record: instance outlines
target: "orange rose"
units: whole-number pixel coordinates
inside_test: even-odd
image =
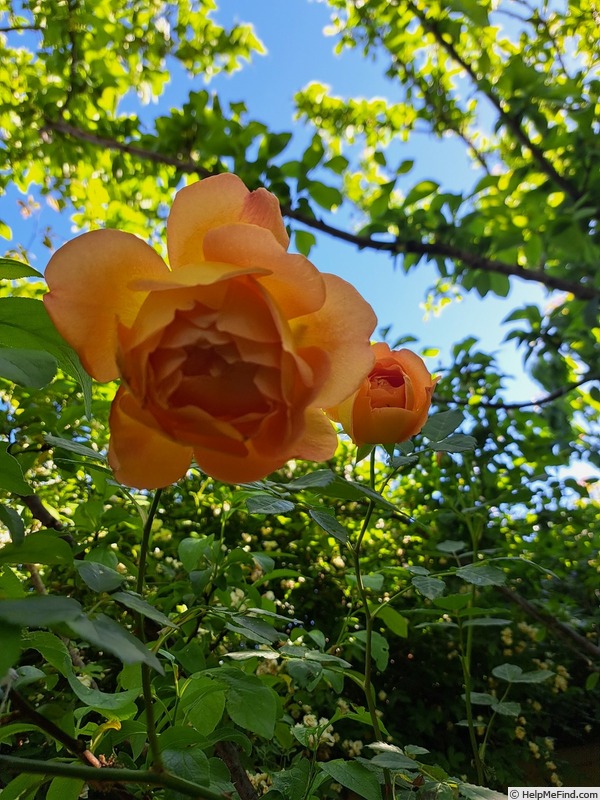
[[[58,330],[78,353],[85,368],[98,381],[122,380],[111,409],[109,461],[119,481],[140,488],[164,487],[184,475],[193,457],[209,475],[228,482],[259,480],[294,457],[320,461],[332,456],[338,439],[322,408],[335,404],[354,391],[374,362],[368,340],[376,321],[372,310],[352,286],[336,276],[320,273],[305,257],[286,253],[289,241],[276,197],[263,189],[250,193],[238,177],[226,173],[197,182],[177,193],[168,221],[167,239],[170,270],[154,250],[135,236],[111,229],[89,232],[64,245],[52,258],[45,272],[50,291],[45,297],[46,306]]]
[[[418,433],[424,425],[430,408],[433,391],[438,379],[433,379],[421,358],[406,348],[393,352],[386,343],[377,343],[372,345],[376,360],[374,366],[357,391],[340,404],[328,410],[328,414],[335,420],[341,423],[345,431],[357,445],[370,444],[392,444],[404,441]]]

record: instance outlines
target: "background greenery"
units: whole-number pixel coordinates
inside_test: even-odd
[[[135,232],[163,249],[165,217],[177,186],[216,172],[235,171],[251,189],[263,184],[278,195],[297,250],[307,253],[321,236],[395,262],[409,274],[430,260],[440,275],[429,302],[442,304],[456,292],[506,296],[516,280],[544,287],[547,303],[514,306],[510,333],[541,396],[534,405],[506,398],[507,377],[474,336],[452,343],[452,358],[442,365],[433,428],[410,446],[378,456],[375,484],[385,499],[369,493],[369,464],[343,444],[330,465],[292,464],[269,482],[242,488],[222,486],[196,472],[156,499],[115,486],[105,466],[106,417],[114,386],[90,386],[74,354],[55,333],[44,313],[35,271],[4,260],[0,303],[1,445],[0,673],[14,667],[5,685],[0,729],[2,797],[78,797],[88,776],[65,772],[67,762],[93,764],[138,771],[138,782],[89,784],[89,796],[216,796],[233,791],[247,799],[268,789],[273,798],[333,797],[350,790],[371,800],[392,773],[403,787],[476,798],[473,782],[504,791],[507,785],[593,782],[595,777],[569,766],[572,750],[598,742],[598,487],[567,476],[577,460],[599,468],[599,262],[598,11],[593,2],[427,3],[330,1],[337,49],[358,48],[393,80],[398,101],[334,96],[318,84],[294,88],[302,129],[273,130],[240,101],[223,103],[214,91],[194,89],[180,107],[154,114],[147,101],[164,95],[170,75],[209,76],[237,68],[263,48],[250,26],[221,27],[216,3],[49,1],[0,5],[0,184],[6,192],[43,195],[79,230],[107,225]],[[457,192],[431,180],[411,180],[412,165],[397,146],[423,133],[458,140],[477,167],[476,181]],[[382,737],[392,748],[366,749],[377,737],[363,687],[371,667]],[[6,255],[27,262],[31,243],[15,241],[5,223]],[[152,694],[158,752],[167,773],[147,772],[158,756],[150,736],[148,690]],[[39,234],[49,254],[56,235],[47,229]],[[163,773],[191,781],[196,787],[162,781]],[[372,515],[356,550],[366,513]]]

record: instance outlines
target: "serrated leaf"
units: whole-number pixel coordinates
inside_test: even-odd
[[[460,794],[468,800],[506,800],[506,795],[482,786],[474,785],[467,783],[459,782],[458,787]]]
[[[495,567],[487,565],[467,565],[456,570],[456,575],[471,584],[479,586],[496,585],[503,585],[506,581],[506,574],[499,569]]]
[[[442,596],[445,591],[445,582],[439,579],[426,576],[414,576],[411,580],[412,585],[423,595],[429,599],[433,600]]]
[[[444,440],[457,429],[462,422],[464,417],[463,412],[455,410],[440,412],[430,416],[421,433],[426,436],[431,442],[438,442]]]
[[[283,514],[288,513],[294,509],[295,505],[291,501],[265,494],[257,494],[251,496],[246,499],[246,505],[249,512],[257,514]]]
[[[431,447],[437,451],[452,453],[467,452],[475,449],[477,445],[477,441],[473,436],[462,434],[455,434],[445,439],[431,444]]]
[[[491,706],[493,711],[501,715],[516,717],[521,713],[521,706],[518,702],[510,701],[506,701],[502,702],[496,702]]]
[[[391,752],[381,752],[372,759],[370,763],[382,768],[394,771],[415,770],[419,766],[416,761],[401,753]]]
[[[327,511],[317,508],[309,508],[309,514],[314,521],[324,530],[330,535],[338,541],[343,544],[347,543],[348,539],[348,535],[346,530],[338,521],[332,512]]]

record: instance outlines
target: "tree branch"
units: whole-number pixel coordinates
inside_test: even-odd
[[[138,146],[121,142],[86,131],[65,122],[46,118],[44,127],[40,130],[43,135],[53,131],[110,150],[126,153],[150,162],[172,166],[187,174],[197,174],[202,177],[208,177],[219,172],[216,170],[212,171],[205,168],[193,160],[187,160],[161,153],[148,150]]]
[[[198,800],[225,800],[226,796],[167,772],[157,773],[150,770],[142,770],[108,767],[95,768],[55,761],[41,761],[4,755],[0,755],[0,765],[12,772],[60,776],[82,779],[93,784],[108,783],[131,783],[140,785],[157,786],[171,789]]]
[[[340,229],[317,218],[310,217],[289,206],[282,206],[283,215],[315,230],[320,231],[340,240],[353,244],[362,249],[366,248],[398,255],[407,253],[448,258],[461,262],[470,268],[512,276],[542,284],[552,290],[565,291],[582,300],[592,299],[600,296],[600,291],[591,286],[549,275],[542,270],[524,269],[517,265],[483,256],[477,253],[466,251],[451,244],[440,241],[400,240],[382,241]],[[126,153],[141,159],[174,167],[182,172],[207,177],[217,174],[218,170],[207,169],[193,160],[184,159],[148,150],[139,146],[121,142],[83,130],[64,122],[46,119],[46,123],[41,132],[47,136],[52,131],[108,149]]]
[[[522,145],[530,151],[534,160],[543,173],[568,195],[574,201],[580,201],[581,193],[578,188],[556,170],[554,166],[547,158],[542,148],[533,143],[521,125],[519,119],[507,111],[502,100],[492,91],[491,86],[483,88],[482,83],[471,65],[458,53],[453,43],[448,41],[440,32],[434,21],[429,18],[425,12],[421,11],[414,3],[410,2],[409,5],[425,30],[431,33],[439,44],[457,64],[461,66],[474,83],[485,95],[496,109],[502,122]]]
[[[449,243],[438,241],[427,242],[418,240],[399,240],[383,241],[339,229],[317,218],[308,217],[302,213],[287,206],[281,208],[284,215],[314,229],[355,245],[361,249],[367,248],[397,255],[407,253],[430,256],[439,256],[459,261],[471,268],[520,278],[524,280],[544,284],[547,288],[571,293],[574,297],[584,300],[600,297],[600,290],[585,285],[549,275],[542,270],[526,269],[514,264],[483,256],[477,253],[466,251]]]
[[[596,380],[600,380],[600,373],[588,373],[579,380],[565,385],[549,393],[545,396],[536,400],[517,402],[489,401],[482,400],[476,407],[492,408],[509,410],[530,407],[538,407],[553,401],[567,394],[576,388],[588,382]],[[471,400],[462,400],[444,397],[434,394],[433,401],[438,403],[451,404],[466,406],[472,405]]]
[[[562,622],[552,615],[539,609],[528,600],[516,592],[504,586],[496,586],[500,593],[523,610],[527,614],[538,621],[570,643],[571,647],[580,653],[585,653],[586,661],[588,656],[596,660],[600,659],[600,647],[580,634],[567,624]]]

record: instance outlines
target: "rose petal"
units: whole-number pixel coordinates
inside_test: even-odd
[[[405,441],[418,432],[424,423],[427,416],[427,409],[421,415],[409,410],[394,408],[371,408],[369,398],[364,396],[358,396],[355,401],[353,412],[353,421],[352,438],[357,445],[368,444],[390,444]]]
[[[44,297],[45,305],[55,325],[66,340],[77,352],[85,368],[96,380],[104,382],[117,378],[119,374],[116,358],[117,319],[127,326],[132,323],[147,295],[147,291],[136,291],[129,286],[131,282],[141,278],[158,279],[169,274],[165,263],[148,245],[133,235],[113,230],[100,230],[84,234],[61,247],[52,257],[44,274],[50,290]]]
[[[252,225],[232,224],[207,232],[204,241],[205,257],[211,261],[220,261],[249,268],[262,268],[268,273],[259,278],[260,283],[272,297],[284,316],[289,319],[310,313],[320,308],[325,300],[325,286],[322,276],[313,264],[301,255],[288,254],[283,247],[274,240],[269,231]]]
[[[190,466],[192,455],[192,449],[172,441],[157,430],[150,415],[137,402],[131,394],[121,386],[112,404],[109,423],[111,432],[111,436],[108,459],[118,481],[126,485],[142,489],[150,489],[168,486],[182,477]]]
[[[334,275],[324,274],[327,292],[326,300],[320,311],[291,321],[290,325],[297,347],[319,347],[330,356],[329,377],[322,384],[313,404],[324,408],[336,405],[355,391],[373,366],[375,358],[369,339],[377,320],[372,308],[350,284]]]
[[[306,429],[299,442],[294,445],[294,457],[315,461],[325,461],[334,455],[338,442],[337,434],[331,422],[322,410],[313,408],[308,410],[305,415]]]
[[[277,199],[263,188],[251,194],[237,175],[223,174],[204,179],[184,188],[178,192],[173,203],[167,225],[167,239],[170,264],[173,269],[205,260],[204,249],[204,237],[209,230],[232,223],[247,222],[270,230],[277,241],[286,249],[289,242]]]

